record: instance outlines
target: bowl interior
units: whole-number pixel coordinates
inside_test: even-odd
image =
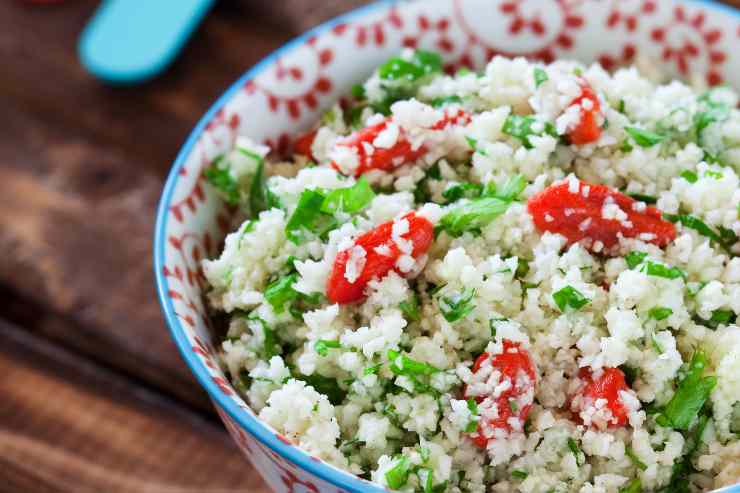
[[[232,213],[203,181],[203,169],[217,156],[230,148],[238,134],[268,144],[277,155],[288,152],[293,136],[310,126],[330,104],[349,92],[351,86],[367,77],[373,68],[407,45],[441,52],[450,71],[463,66],[480,69],[492,55],[523,56],[549,61],[558,58],[571,58],[586,62],[598,61],[608,69],[647,57],[671,75],[709,84],[726,82],[740,88],[740,53],[732,48],[740,37],[740,16],[737,10],[710,1],[605,0],[428,0],[399,3],[385,1],[372,4],[322,25],[287,44],[248,71],[218,99],[199,122],[178,155],[165,186],[158,211],[154,252],[159,297],[170,329],[185,360],[215,402],[233,435],[246,432],[257,438],[264,450],[281,460],[305,470],[334,485],[353,491],[382,491],[378,487],[310,458],[260,422],[232,387],[218,365],[212,329],[204,303],[205,282],[199,264],[203,258],[217,255],[220,243],[232,226]]]

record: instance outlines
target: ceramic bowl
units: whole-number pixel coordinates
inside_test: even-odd
[[[206,287],[199,260],[217,255],[220,242],[231,227],[230,212],[204,183],[203,170],[214,157],[230,148],[238,134],[266,143],[278,154],[290,149],[292,137],[309,127],[328,106],[369,75],[374,68],[405,46],[428,48],[442,53],[450,70],[463,65],[480,68],[495,54],[518,55],[549,61],[558,58],[572,58],[587,62],[598,60],[608,69],[646,55],[676,77],[697,77],[709,84],[727,83],[740,88],[740,12],[721,4],[706,1],[630,0],[427,0],[423,1],[375,3],[332,20],[300,36],[249,69],[206,112],[181,149],[166,182],[158,210],[154,246],[154,260],[159,299],[169,328],[186,362],[209,395],[233,439],[274,491],[280,493],[317,492],[381,492],[383,488],[337,469],[302,451],[259,420],[237,393],[219,367],[203,295]],[[740,485],[723,490],[740,492]]]

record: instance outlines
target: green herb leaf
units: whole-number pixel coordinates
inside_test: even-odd
[[[513,478],[517,479],[522,480],[526,479],[528,476],[528,472],[522,470],[514,469],[516,470],[512,470],[511,474]]]
[[[260,158],[257,168],[250,187],[249,204],[252,217],[256,217],[258,213],[264,210],[268,210],[274,208],[281,208],[280,200],[269,188],[266,183],[265,168],[264,160]]]
[[[501,131],[506,134],[516,138],[521,141],[522,145],[528,149],[534,148],[529,138],[532,136],[540,136],[546,134],[550,135],[554,137],[558,137],[555,127],[551,122],[543,122],[539,120],[534,116],[530,115],[523,116],[519,115],[509,115],[505,121]]]
[[[384,80],[413,82],[429,74],[442,72],[442,60],[440,55],[435,53],[421,50],[416,50],[410,62],[399,57],[393,57],[379,67],[378,68],[379,77]]]
[[[625,453],[630,459],[634,465],[643,471],[647,469],[647,465],[638,458],[633,449],[628,445],[625,449]]]
[[[548,76],[545,70],[541,68],[537,67],[534,70],[534,74],[535,86],[538,87],[543,83],[547,81],[548,80]]]
[[[639,478],[636,478],[631,481],[625,486],[619,489],[619,493],[641,493],[642,491],[641,482]]]
[[[694,353],[685,376],[679,383],[673,396],[663,409],[661,415],[668,424],[677,430],[687,430],[692,421],[698,414],[717,382],[716,376],[702,377],[707,363],[707,358],[704,352],[700,350]]]
[[[321,356],[327,356],[329,348],[340,348],[341,346],[339,340],[327,340],[321,339],[315,342],[314,347],[315,351]]]
[[[375,195],[366,178],[361,177],[355,184],[349,187],[332,190],[326,195],[320,208],[321,212],[329,214],[335,214],[336,212],[355,213],[361,211],[371,203]]]
[[[401,310],[405,318],[410,321],[419,321],[421,317],[419,311],[419,301],[415,292],[410,298],[399,303],[399,307]]]
[[[565,312],[566,308],[570,307],[575,310],[579,310],[580,309],[590,302],[590,300],[577,290],[571,286],[567,286],[551,294],[553,299],[561,312]]]
[[[463,101],[461,97],[456,95],[452,95],[450,96],[434,98],[431,103],[434,108],[439,108],[445,106],[449,104],[461,104]]]
[[[361,84],[354,84],[351,89],[351,93],[353,97],[359,100],[363,100],[366,96],[366,92],[364,86]]]
[[[704,222],[695,216],[686,214],[664,214],[665,219],[674,223],[680,222],[683,225],[688,228],[693,229],[702,235],[717,243],[722,247],[729,250],[730,247],[737,241],[737,237],[733,233],[725,238],[713,230]]]
[[[338,405],[343,402],[347,394],[339,385],[339,384],[335,378],[328,377],[315,373],[311,375],[300,375],[295,377],[296,379],[304,381],[308,385],[312,386],[316,391],[327,396],[330,402],[334,405]]]
[[[634,269],[634,268],[642,263],[648,255],[646,252],[631,251],[624,257],[627,264],[630,269]]]
[[[372,374],[377,374],[382,366],[382,364],[383,363],[368,367],[367,366],[364,370],[362,374],[366,376]]]
[[[474,310],[475,306],[473,300],[475,293],[475,289],[467,289],[458,295],[453,297],[443,297],[439,305],[443,316],[448,322],[452,323],[464,318]]]
[[[490,182],[487,186],[484,193],[485,197],[493,197],[508,201],[515,201],[526,187],[527,185],[527,181],[522,174],[517,174],[505,181],[500,188],[496,187],[495,182]]]
[[[390,363],[390,367],[391,372],[397,375],[415,376],[420,375],[430,375],[439,372],[441,370],[427,363],[415,360],[394,350],[389,350],[387,356]]]
[[[728,325],[732,322],[735,317],[734,311],[729,310],[725,310],[719,309],[714,311],[713,311],[711,316],[709,320],[706,320],[699,317],[698,316],[694,317],[694,321],[711,329],[714,330],[720,326],[718,325]]]
[[[698,177],[696,173],[690,170],[683,170],[685,171],[681,172],[680,176],[690,183],[695,183],[698,181]]]
[[[285,309],[285,304],[297,298],[298,294],[292,287],[297,279],[298,273],[294,273],[280,278],[266,287],[264,294],[265,298],[277,313],[282,313]]]
[[[630,197],[638,201],[645,202],[643,203],[650,204],[656,204],[658,199],[654,196],[647,195],[635,193],[630,193],[632,194],[626,194]]]
[[[669,267],[663,264],[647,260],[640,269],[640,271],[644,272],[648,275],[670,279],[685,278],[686,274],[684,271],[676,267]]]
[[[495,197],[482,197],[458,206],[446,213],[440,220],[439,229],[443,230],[454,237],[460,236],[465,232],[479,229],[487,225],[499,216],[506,212],[511,203],[511,200],[505,200]]]
[[[673,309],[666,307],[657,306],[650,309],[648,313],[649,317],[658,321],[664,320],[673,314]]]
[[[664,352],[663,348],[661,346],[657,340],[654,334],[651,334],[651,343],[657,354],[663,354]]]
[[[628,126],[624,129],[632,138],[636,144],[642,147],[651,147],[659,143],[666,137],[660,134],[636,127]]]
[[[204,176],[209,183],[220,192],[221,197],[230,205],[238,205],[240,197],[238,184],[231,174],[228,166],[222,167],[224,156],[219,156],[214,161],[212,165],[204,170]]]
[[[395,465],[386,472],[385,475],[386,482],[390,488],[396,490],[402,488],[407,482],[411,467],[409,459],[404,456],[399,456]]]
[[[472,398],[467,398],[467,406],[473,418],[470,422],[466,425],[465,432],[472,433],[476,431],[478,427],[478,420],[479,412],[477,402]]]
[[[572,437],[568,437],[567,442],[568,447],[571,452],[575,457],[577,466],[580,467],[583,465],[583,459],[581,455],[581,451],[576,442]]]
[[[300,244],[306,241],[307,237],[307,232],[315,234],[319,236],[337,226],[337,221],[330,215],[326,214],[321,211],[322,206],[325,200],[325,195],[316,190],[303,190],[296,208],[286,224],[286,235],[290,241],[296,244]]]
[[[450,203],[454,202],[462,198],[472,199],[480,196],[483,190],[483,186],[481,184],[468,182],[464,182],[453,185],[442,192],[442,196]]]

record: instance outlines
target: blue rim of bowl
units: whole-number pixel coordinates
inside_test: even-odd
[[[294,445],[287,444],[278,439],[277,435],[255,417],[250,415],[238,406],[232,398],[224,394],[212,379],[208,369],[193,351],[174,308],[173,302],[168,295],[169,283],[163,273],[166,243],[165,236],[171,199],[180,171],[205,128],[219,110],[224,107],[245,84],[259,75],[278,58],[292,49],[303,44],[311,37],[325,32],[337,25],[380,10],[389,8],[400,0],[379,0],[329,20],[293,39],[276,50],[249,69],[213,103],[191,132],[180,150],[168,175],[158,207],[154,235],[154,268],[158,298],[169,329],[183,358],[198,381],[218,407],[222,409],[237,423],[274,452],[315,476],[336,486],[353,492],[370,493],[386,492],[384,488],[356,476],[314,459]],[[740,10],[716,0],[689,0],[690,3],[699,4],[740,18]],[[718,489],[713,493],[740,493],[740,484]]]

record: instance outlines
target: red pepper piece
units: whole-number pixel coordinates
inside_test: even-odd
[[[501,376],[498,385],[506,381],[512,385],[497,396],[472,396],[477,403],[480,417],[477,430],[470,436],[474,443],[481,448],[485,448],[494,435],[496,429],[503,430],[507,432],[523,430],[524,424],[532,406],[536,381],[536,373],[534,364],[527,350],[523,348],[519,342],[515,342],[505,339],[503,343],[503,353],[492,356],[488,353],[481,354],[476,361],[473,368],[473,373],[484,371],[493,373],[491,369],[499,372]],[[486,412],[495,406],[497,413],[497,418],[486,418]],[[469,398],[469,386],[465,386],[464,397]],[[512,417],[519,423],[512,427]]]
[[[448,125],[466,125],[470,123],[471,119],[471,114],[460,108],[453,112],[447,111],[446,110],[443,118],[438,121],[432,126],[432,130],[441,130],[445,129]]]
[[[425,154],[426,149],[423,145],[415,149],[407,139],[403,130],[399,128],[399,134],[395,144],[388,148],[375,147],[372,142],[390,124],[390,118],[379,123],[355,132],[340,140],[336,145],[352,148],[359,158],[359,165],[354,171],[354,176],[357,177],[371,170],[376,169],[386,171],[390,171],[404,164],[415,161]],[[336,170],[343,171],[334,161],[332,165]],[[368,148],[365,144],[371,146],[372,151],[368,153]]]
[[[388,221],[363,234],[356,239],[354,246],[361,246],[365,251],[365,262],[359,275],[352,283],[345,276],[348,261],[350,260],[352,248],[339,252],[336,257],[327,284],[327,297],[331,303],[345,304],[361,300],[364,296],[364,291],[369,281],[375,278],[380,279],[396,268],[396,261],[404,254],[392,237],[393,221]],[[402,217],[409,222],[409,230],[400,237],[411,242],[412,247],[411,256],[417,258],[426,253],[433,240],[433,225],[429,220],[411,212]]]
[[[572,129],[568,132],[568,138],[570,143],[580,145],[596,141],[601,136],[601,129],[598,123],[597,118],[600,112],[600,104],[597,95],[588,83],[583,80],[581,82],[581,94],[571,102],[571,105],[580,105],[580,120],[577,126]],[[591,109],[586,109],[582,105],[585,100],[590,101]]]
[[[629,238],[638,237],[644,241],[663,247],[676,238],[675,226],[662,218],[661,211],[651,206],[635,207],[637,201],[604,185],[600,185],[578,182],[578,191],[571,192],[568,179],[549,187],[528,200],[528,209],[538,230],[562,234],[571,243],[587,239],[585,246],[593,251],[593,242],[600,241],[607,249],[618,243],[619,235]],[[614,202],[627,217],[622,219],[605,219],[602,214],[605,203]]]
[[[315,159],[312,153],[312,146],[316,136],[318,130],[313,130],[298,137],[295,141],[293,146],[295,154],[303,155],[309,158],[310,160],[315,161]]]
[[[628,410],[620,396],[620,391],[629,391],[630,389],[626,382],[624,373],[619,368],[604,368],[595,378],[591,369],[586,367],[579,370],[579,377],[583,382],[572,402],[572,410],[579,413],[589,408],[594,408],[597,400],[602,399],[606,400],[606,405],[612,416],[608,426],[623,426],[627,424],[628,418]]]

